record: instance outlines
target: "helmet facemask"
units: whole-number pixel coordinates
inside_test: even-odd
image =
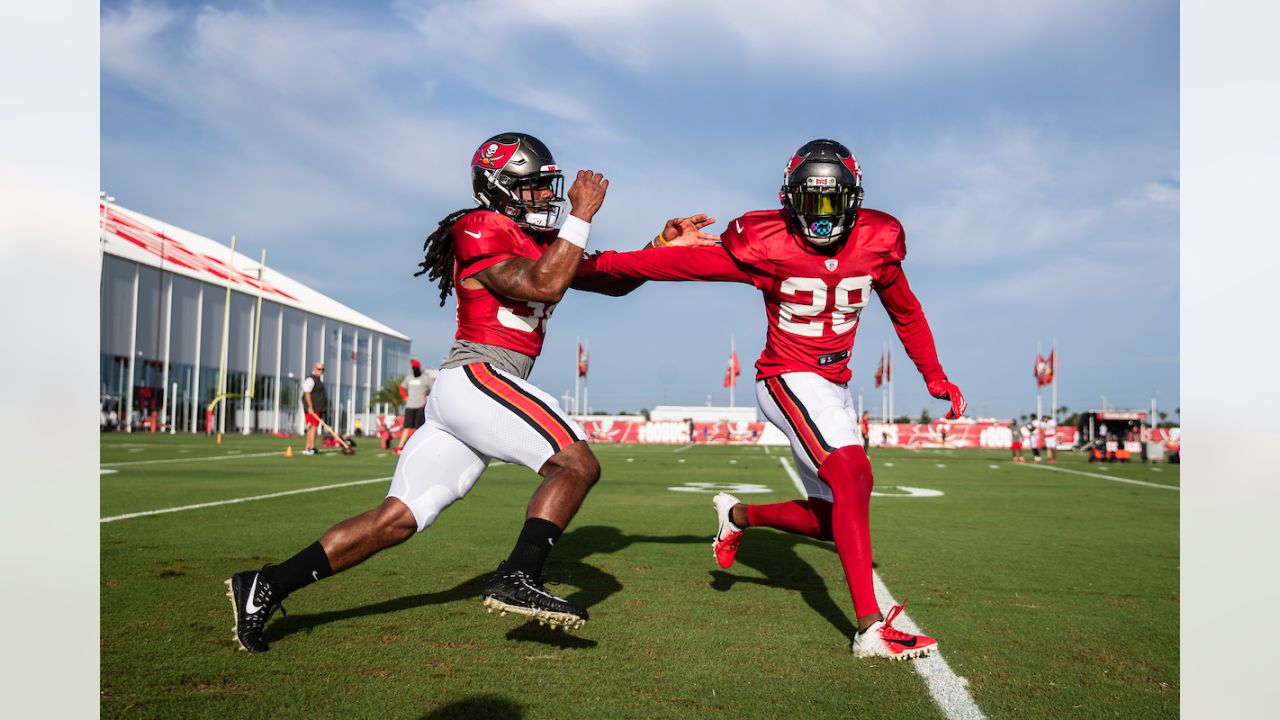
[[[507,203],[501,211],[520,224],[536,230],[546,230],[558,227],[565,203],[564,190],[564,178],[559,172],[543,174],[535,178],[519,181],[511,188],[512,200]]]

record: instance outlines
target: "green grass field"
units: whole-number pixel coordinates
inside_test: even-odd
[[[777,717],[943,718],[913,662],[856,661],[849,653],[851,602],[832,545],[764,529],[749,530],[734,567],[722,572],[711,557],[712,493],[671,491],[689,482],[760,485],[771,492],[740,495],[747,503],[789,500],[798,494],[779,460],[790,453],[753,447],[596,446],[605,474],[547,563],[553,589],[590,608],[591,622],[572,635],[484,611],[478,598],[486,578],[511,549],[537,476],[522,467],[495,466],[423,535],[292,596],[266,630],[272,652],[255,656],[236,650],[224,581],[232,572],[281,560],[318,538],[328,525],[376,505],[386,492],[396,458],[364,445],[355,456],[283,457],[288,439],[232,436],[219,445],[202,436],[108,435],[101,439],[101,516],[105,518],[365,480],[377,481],[304,493],[112,520],[101,524],[101,710],[108,717],[556,718]],[[1006,452],[872,450],[878,491],[904,486],[943,491],[935,497],[875,497],[872,510],[877,572],[922,631],[938,638],[943,656],[988,718],[1171,717],[1178,715],[1178,507],[1178,466],[1091,465],[1067,453],[1057,467],[1103,478],[1008,463]]]

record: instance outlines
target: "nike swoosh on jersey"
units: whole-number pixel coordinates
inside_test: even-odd
[[[479,232],[475,232],[463,230],[464,233],[478,239],[483,235]]]
[[[254,598],[256,591],[256,586],[260,575],[255,574],[254,580],[249,590],[245,605],[246,612],[249,614],[253,614],[259,611],[262,607],[254,605]]]
[[[742,226],[741,226],[739,221],[735,220],[735,227],[737,232],[740,233],[742,232]]]

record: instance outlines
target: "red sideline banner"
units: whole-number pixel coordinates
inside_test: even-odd
[[[682,444],[695,443],[749,445],[758,443],[765,428],[765,422],[714,422],[656,421],[603,419],[580,421],[589,441],[599,443]]]
[[[766,422],[708,422],[627,420],[611,419],[580,419],[589,441],[596,443],[678,444],[713,444],[748,445],[766,442],[783,443],[783,435],[771,428],[766,433]],[[1016,431],[1008,423],[988,422],[950,422],[938,420],[930,423],[870,423],[869,441],[872,446],[885,447],[1009,449]],[[1179,439],[1180,428],[1144,430],[1141,438],[1131,438],[1159,442]],[[1069,448],[1077,444],[1077,428],[1059,426],[1056,435],[1059,447]]]

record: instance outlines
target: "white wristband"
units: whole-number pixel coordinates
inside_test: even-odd
[[[588,241],[591,223],[574,216],[570,215],[560,228],[558,237],[585,250]]]

